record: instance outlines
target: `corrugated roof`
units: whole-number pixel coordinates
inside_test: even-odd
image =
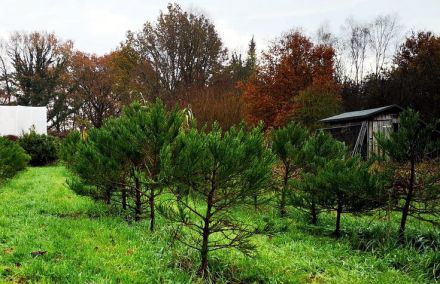
[[[391,105],[387,106],[376,108],[357,111],[348,112],[340,114],[320,120],[322,122],[329,122],[344,121],[362,119],[367,118],[379,113],[395,108],[401,111],[403,110],[400,106],[396,105]]]

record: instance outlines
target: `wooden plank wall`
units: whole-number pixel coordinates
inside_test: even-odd
[[[397,123],[396,114],[381,114],[372,118],[368,123],[368,157],[370,157],[374,154],[381,154],[377,141],[376,136],[375,138],[376,133],[382,133],[387,137],[393,130],[393,123]]]

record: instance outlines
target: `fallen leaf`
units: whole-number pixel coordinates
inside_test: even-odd
[[[3,250],[5,254],[11,254],[14,250],[14,248],[10,247],[11,248],[7,248]]]

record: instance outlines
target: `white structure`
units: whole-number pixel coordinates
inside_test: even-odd
[[[40,134],[47,134],[47,111],[46,107],[36,107],[14,106],[0,106],[0,136],[11,135],[20,136],[23,132],[25,133],[29,132],[30,129],[34,128],[35,131]]]

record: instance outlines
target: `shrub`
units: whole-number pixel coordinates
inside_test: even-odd
[[[57,154],[56,139],[50,136],[42,134],[37,134],[35,131],[31,130],[30,133],[25,134],[18,140],[21,147],[29,154],[31,158],[30,163],[33,166],[39,166],[46,165],[53,162],[57,159]]]
[[[369,164],[361,160],[361,156],[349,157],[345,156],[342,158],[338,158],[330,160],[315,174],[305,174],[302,182],[309,183],[317,189],[315,197],[322,208],[336,211],[336,224],[334,236],[341,237],[340,226],[342,213],[360,213],[379,208],[384,205],[384,201],[386,201],[386,197],[381,189],[382,188],[377,176],[369,172]]]
[[[26,152],[20,147],[18,143],[14,142],[0,136],[0,182],[15,175],[19,171],[24,169],[30,159],[30,156],[26,154]]]

